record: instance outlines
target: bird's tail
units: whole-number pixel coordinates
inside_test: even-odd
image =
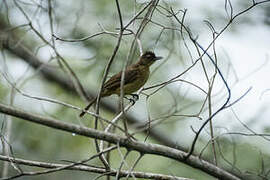
[[[82,117],[85,115],[86,111],[88,111],[91,106],[96,102],[97,98],[94,98],[84,109],[80,114],[79,116]]]

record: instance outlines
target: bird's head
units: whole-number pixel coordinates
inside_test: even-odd
[[[153,52],[149,51],[146,51],[140,58],[140,62],[139,62],[140,64],[149,66],[153,64],[156,60],[159,60],[163,58],[160,56],[156,56]]]

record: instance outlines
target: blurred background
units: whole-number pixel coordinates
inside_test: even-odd
[[[219,33],[230,22],[230,13],[235,15],[251,6],[253,1],[236,0],[232,2],[226,1],[165,1],[160,1],[149,18],[147,24],[139,34],[138,39],[144,51],[149,50],[154,51],[157,56],[164,56],[163,60],[151,65],[151,75],[137,103],[126,113],[130,123],[129,128],[139,140],[178,147],[183,150],[189,150],[195,134],[205,120],[220,108],[228,98],[228,92],[220,76],[215,70],[213,63],[205,55],[198,61],[200,54],[189,38],[188,34],[174,16],[168,13],[173,10],[199,44],[206,49],[213,40],[213,35],[218,37],[207,52],[217,64],[231,90],[231,98],[229,104],[239,99],[236,103],[217,114],[212,120],[212,129],[208,124],[201,134],[194,153],[227,170],[239,173],[245,173],[255,179],[269,179],[270,166],[269,149],[270,123],[269,119],[270,87],[269,82],[270,3],[259,4],[235,18],[226,30]],[[2,0],[0,4],[0,21],[1,41],[10,35],[13,40],[9,47],[1,45],[0,68],[0,101],[26,111],[93,128],[93,118],[89,114],[82,119],[78,117],[80,111],[55,103],[49,102],[43,99],[52,99],[82,108],[87,104],[87,100],[74,89],[74,78],[60,58],[63,58],[75,73],[83,87],[91,97],[96,96],[100,87],[105,68],[116,45],[120,26],[115,2],[106,0],[92,1],[79,0],[75,1],[68,0],[64,1],[18,0],[10,1]],[[20,120],[0,114],[2,144],[0,150],[4,154],[4,138],[8,141],[15,157],[31,160],[50,162],[76,161],[84,159],[96,153],[93,140]],[[188,166],[163,157],[146,155],[140,161],[134,170],[139,171],[166,174],[202,180],[215,179],[207,174]],[[124,65],[136,62],[140,54],[139,47],[133,33],[138,33],[147,11],[145,11],[132,22],[124,33],[119,49],[110,69],[108,77],[122,70]],[[61,171],[55,173],[30,177],[23,177],[20,179],[94,179],[98,174],[77,171]],[[146,6],[149,1],[129,1],[119,0],[124,26]],[[118,109],[118,96],[113,96],[102,99],[100,114],[109,120],[114,118]],[[117,168],[121,162],[121,156],[118,151],[114,151],[109,158],[113,168]],[[139,156],[137,152],[131,152],[126,160],[129,166],[122,169],[129,169]],[[11,175],[17,173],[10,164],[5,173]],[[35,167],[22,166],[22,170],[29,171],[39,170]],[[99,159],[94,159],[89,164],[101,166]],[[29,49],[28,54],[21,50],[22,46]],[[4,168],[4,161],[0,161],[0,169]],[[155,86],[168,81],[165,86]],[[52,77],[59,77],[59,82]],[[212,137],[215,143],[210,143]],[[127,150],[121,149],[124,154]],[[175,81],[169,81],[176,77]],[[125,101],[126,106],[130,102]]]

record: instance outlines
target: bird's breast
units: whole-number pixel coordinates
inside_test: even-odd
[[[139,67],[138,69],[137,67],[138,74],[137,72],[136,77],[133,82],[129,83],[124,86],[124,90],[125,94],[130,94],[139,90],[147,81],[149,77],[150,72],[148,67]]]

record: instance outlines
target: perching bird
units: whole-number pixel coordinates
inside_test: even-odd
[[[138,62],[134,64],[127,67],[124,74],[124,80],[123,89],[124,95],[129,95],[138,90],[145,84],[149,77],[150,72],[149,67],[157,60],[162,59],[162,57],[156,57],[154,53],[150,51],[146,51],[140,58]],[[121,90],[120,89],[121,83],[121,79],[122,71],[113,76],[107,81],[105,83],[100,95],[100,97],[105,97],[114,94],[120,95]],[[84,116],[84,115],[89,108],[96,102],[97,97],[96,97],[86,106],[82,112],[81,111],[80,117]]]

